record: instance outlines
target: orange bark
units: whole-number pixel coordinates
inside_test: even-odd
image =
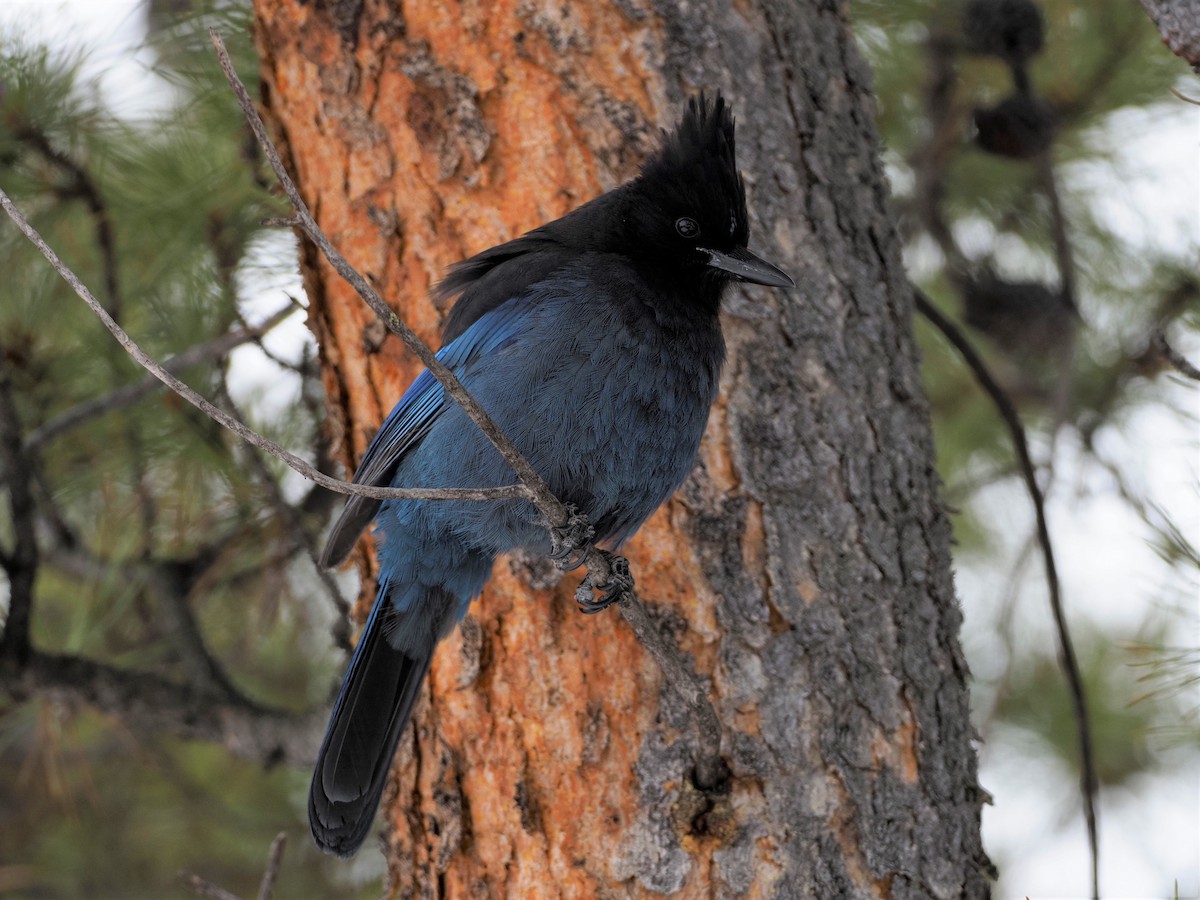
[[[750,127],[740,139],[752,207],[773,225],[756,233],[798,277],[796,293],[776,299],[758,319],[726,319],[730,363],[701,451],[701,467],[627,548],[638,586],[708,684],[727,733],[722,748],[733,773],[727,794],[701,793],[691,784],[686,715],[664,700],[661,675],[615,612],[585,618],[573,608],[578,573],[562,578],[544,563],[505,558],[459,631],[438,650],[411,739],[402,742],[384,804],[390,892],[396,896],[768,895],[777,889],[808,896],[986,896],[990,866],[979,842],[980,803],[944,518],[910,326],[911,293],[889,216],[866,74],[840,4],[761,0],[757,3],[525,0],[395,5],[378,0],[254,0],[265,98],[302,191],[330,238],[423,337],[435,345],[444,314],[427,296],[448,265],[551,219],[634,174],[676,112],[665,99],[735,79]],[[335,451],[349,469],[419,368],[356,296],[307,248],[301,255],[323,365]],[[365,579],[360,616],[373,592],[373,564],[364,541],[357,560]]]
[[[631,175],[658,135],[648,123],[669,120],[655,63],[663,39],[652,16],[628,16],[615,5],[500,3],[413,4],[399,23],[388,3],[365,2],[353,47],[330,26],[322,6],[291,0],[259,0],[255,7],[267,102],[307,201],[333,242],[426,341],[436,346],[443,314],[429,300],[429,289],[451,263],[557,216]],[[591,896],[624,880],[621,849],[637,817],[638,787],[634,769],[643,735],[659,714],[660,674],[616,612],[582,617],[571,599],[580,575],[573,572],[548,589],[534,588],[553,569],[503,559],[464,627],[439,648],[428,683],[431,702],[418,706],[415,742],[403,742],[385,804],[391,828],[387,851],[392,895],[424,891],[438,874],[449,897],[506,892],[518,896]],[[351,471],[377,426],[420,367],[325,264],[308,257],[310,324],[321,346],[336,452]],[[702,674],[712,674],[713,608],[681,527],[690,511],[676,499],[652,518],[627,550],[640,593],[687,622],[683,642]],[[716,410],[702,453],[717,488],[735,482],[720,410]],[[720,818],[709,812],[708,836],[687,838],[695,857],[690,896],[705,893],[704,863]],[[360,616],[373,593],[372,566],[365,554],[358,559],[366,582]],[[679,812],[681,835],[691,829],[700,802]],[[761,523],[747,552],[761,552]]]

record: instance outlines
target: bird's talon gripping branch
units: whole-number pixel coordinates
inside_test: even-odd
[[[552,549],[549,558],[559,570],[570,571],[581,565],[592,547],[596,531],[587,518],[572,504],[566,504],[568,519],[566,526],[551,529]]]
[[[634,580],[627,560],[623,557],[604,550],[598,550],[609,564],[609,578],[603,585],[594,585],[590,574],[584,578],[576,592],[576,602],[581,612],[587,615],[599,613],[615,603],[619,602],[634,589]]]

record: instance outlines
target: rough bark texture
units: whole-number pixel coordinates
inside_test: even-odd
[[[1200,71],[1200,0],[1139,0],[1158,28],[1164,43],[1172,52],[1186,61],[1195,69]]]
[[[705,678],[728,732],[725,749],[733,775],[726,792],[704,795],[691,784],[689,723],[617,613],[581,617],[570,599],[578,578],[519,560],[504,560],[460,632],[440,647],[411,740],[403,745],[386,800],[390,891],[396,896],[620,896],[678,892],[678,896],[977,897],[988,891],[979,832],[980,802],[944,517],[910,323],[911,305],[876,149],[868,71],[854,46],[845,8],[828,2],[521,2],[414,4],[257,0],[266,101],[310,205],[331,238],[435,345],[441,316],[426,295],[447,264],[552,218],[629,176],[694,89],[720,86],[734,102],[754,224],[751,242],[797,277],[794,293],[738,293],[725,320],[731,356],[696,471],[677,497],[648,523],[628,551],[639,588]],[[303,263],[329,392],[330,427],[349,469],[416,369],[343,284],[309,255]]]

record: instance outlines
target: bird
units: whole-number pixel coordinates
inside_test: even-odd
[[[730,106],[720,92],[691,96],[679,121],[634,178],[549,223],[453,265],[434,291],[435,298],[457,298],[446,319],[438,357],[487,411],[561,501],[579,511],[595,530],[593,543],[610,557],[676,489],[693,469],[726,353],[718,309],[724,292],[735,281],[794,288],[790,276],[748,249],[749,226],[744,183],[735,161],[735,126]],[[497,555],[514,550],[547,557],[553,550],[546,522],[530,501],[382,501],[352,495],[330,533],[320,562],[327,567],[342,563],[372,520],[379,563],[377,593],[333,708],[311,781],[308,809],[312,836],[322,850],[347,858],[357,851],[369,831],[400,736],[406,726],[438,643],[452,631],[486,583]],[[361,485],[434,488],[515,485],[516,474],[426,369],[414,380],[371,441],[352,480]]]

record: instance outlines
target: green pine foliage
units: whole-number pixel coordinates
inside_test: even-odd
[[[1197,93],[1185,64],[1166,51],[1153,24],[1135,2],[1038,0],[1045,42],[1025,66],[1030,96],[1054,121],[1045,155],[996,153],[980,114],[1023,92],[1011,61],[977,51],[968,39],[972,16],[1023,6],[1018,1],[861,2],[853,5],[859,41],[873,68],[880,126],[898,220],[913,280],[952,318],[980,353],[1022,417],[1040,480],[1061,513],[1098,496],[1117,496],[1141,531],[1127,542],[1148,542],[1164,564],[1147,584],[1128,574],[1128,609],[1142,610],[1142,622],[1116,629],[1096,621],[1079,591],[1067,597],[1093,722],[1098,780],[1103,792],[1135,804],[1141,777],[1194,771],[1200,751],[1200,705],[1196,700],[1196,649],[1177,645],[1195,634],[1195,592],[1200,581],[1200,561],[1192,545],[1195,522],[1174,522],[1165,505],[1180,510],[1179,498],[1149,495],[1142,461],[1102,450],[1114,435],[1131,445],[1155,438],[1128,431],[1150,411],[1194,428],[1196,401],[1153,344],[1164,333],[1194,353],[1200,320],[1200,285],[1194,240],[1168,239],[1180,223],[1157,220],[1154,208],[1114,216],[1112,201],[1132,174],[1124,150],[1190,108],[1170,90]],[[957,354],[940,333],[918,318],[924,377],[933,408],[939,464],[954,517],[957,567],[964,572],[968,655],[977,678],[973,696],[982,732],[985,788],[990,755],[1019,753],[1031,746],[1078,777],[1079,755],[1075,718],[1047,623],[1044,573],[1033,540],[1033,508],[1023,492],[1008,430]],[[1078,316],[1055,310],[1063,280],[1048,171],[1061,204],[1072,260]],[[1024,287],[1005,298],[970,293],[989,273]],[[1037,141],[1015,123],[999,130],[1000,149],[1029,148]],[[1078,824],[1078,802],[1070,810],[1047,811],[1047,821]],[[1058,530],[1059,568],[1072,568],[1063,555],[1069,536]],[[1001,893],[1026,894],[1035,887],[1002,884]],[[990,848],[1003,873],[1005,851]],[[992,19],[993,46],[1004,46]],[[1125,549],[1096,549],[1106,557]]]
[[[202,656],[215,660],[234,691],[267,708],[296,712],[322,707],[339,661],[329,636],[333,612],[294,532],[279,514],[245,446],[178,398],[158,388],[131,405],[93,416],[35,446],[33,487],[39,550],[31,642],[38,652],[70,654],[179,685],[200,686]],[[259,222],[286,209],[267,188],[262,165],[209,46],[206,27],[216,23],[227,36],[248,34],[248,10],[241,4],[213,4],[181,13],[176,3],[153,14],[147,46],[154,54],[158,88],[149,108],[118,114],[81,74],[85,57],[48,51],[9,34],[0,47],[0,186],[143,348],[161,360],[265,318],[261,303],[249,303],[260,285],[292,279],[296,264],[290,240],[266,234]],[[356,896],[353,872],[312,850],[304,820],[306,771],[235,758],[218,745],[130,731],[122,721],[50,695],[17,702],[0,694],[0,893],[7,896],[192,897],[179,872],[189,870],[242,895],[253,895],[275,833],[291,836],[276,896]],[[66,413],[145,377],[8,219],[0,228],[0,354],[24,439]],[[256,415],[254,397],[248,403],[255,427],[302,455],[317,456],[320,392],[310,350],[297,347],[277,377],[293,381],[298,399],[283,420]],[[214,356],[179,374],[218,403],[223,398],[229,361]],[[320,534],[333,500],[306,494],[295,508],[309,536]],[[245,78],[257,71],[249,40],[230,40]],[[0,546],[12,547],[14,527],[5,495]],[[270,310],[287,305],[277,291]]]
[[[1078,490],[1076,473],[1050,472],[1051,449],[1068,440],[1091,466],[1094,437],[1150,407],[1189,416],[1150,340],[1156,327],[1194,336],[1200,327],[1194,259],[1147,234],[1136,247],[1105,211],[1098,185],[1121,148],[1114,124],[1123,115],[1153,116],[1180,103],[1167,90],[1184,72],[1135,3],[1043,1],[1044,45],[1028,63],[1032,90],[1057,118],[1049,153],[1067,219],[1077,279],[1075,345],[1064,352],[1060,321],[1027,304],[999,325],[969,325],[964,285],[986,270],[1056,292],[1061,281],[1050,203],[1037,161],[987,153],[974,141],[973,110],[994,108],[1015,92],[1009,65],[965,47],[962,3],[864,0],[853,5],[860,42],[873,67],[879,119],[899,223],[914,280],[963,327],[1019,409],[1046,481]],[[321,707],[340,662],[330,640],[331,605],[249,450],[178,398],[157,389],[135,403],[90,417],[36,445],[34,489],[39,547],[32,639],[40,652],[71,654],[179,684],[196,683],[207,656],[239,694],[272,709],[297,712]],[[5,37],[0,44],[0,185],[143,347],[161,360],[265,317],[250,301],[258,285],[283,281],[295,270],[294,249],[258,223],[284,211],[208,45],[207,26],[221,27],[243,79],[256,72],[243,2],[152,2],[147,5],[147,41],[158,86],[151,114],[115,110],[81,74],[84,58]],[[0,893],[18,896],[191,897],[176,873],[189,870],[244,896],[254,892],[272,836],[282,829],[291,837],[276,896],[375,896],[369,853],[350,866],[318,857],[303,825],[306,770],[233,758],[219,745],[133,733],[121,720],[47,695],[16,702],[0,693]],[[1025,641],[1023,628],[995,560],[1014,543],[978,497],[1018,478],[1007,430],[947,342],[921,322],[918,328],[947,498],[955,514],[958,565],[986,573],[994,598],[966,612],[1003,625],[1008,660],[974,660],[981,731],[1032,735],[1032,744],[1068,768],[1077,765],[1073,720],[1050,640]],[[1087,627],[1080,653],[1094,714],[1100,779],[1107,788],[1136,786],[1139,775],[1196,763],[1195,648],[1180,647],[1166,624],[1187,616],[1177,585],[1194,584],[1200,560],[1186,532],[1154,500],[1129,490],[1126,502],[1147,524],[1164,569],[1160,609],[1126,637]],[[144,377],[91,314],[16,230],[0,222],[0,383],[11,393],[25,441],[62,415]],[[252,425],[298,453],[319,459],[320,386],[309,351],[298,348],[277,370],[298,398],[283,410],[249,404]],[[305,490],[275,460],[262,460],[312,539],[325,525],[334,500]],[[962,269],[931,236],[923,205],[931,174],[939,191],[937,207],[965,258]],[[181,373],[199,391],[219,401],[227,388],[228,358],[212,358]],[[0,547],[12,547],[15,522],[0,515]],[[943,95],[930,99],[938,60],[947,74]],[[922,173],[922,158],[935,150],[938,164]]]

